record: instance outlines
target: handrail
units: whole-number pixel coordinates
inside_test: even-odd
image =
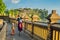
[[[28,30],[30,32],[31,31],[32,35],[34,35],[34,33],[37,33],[38,34],[40,32],[41,32],[40,36],[38,35],[36,35],[40,37],[42,33],[44,36],[42,36],[43,39],[48,40],[48,39],[45,38],[47,36],[47,38],[48,38],[48,35],[45,35],[45,33],[48,34],[48,31],[50,32],[50,35],[51,35],[51,40],[53,40],[54,39],[54,37],[53,37],[54,34],[55,33],[56,35],[55,35],[55,39],[57,37],[57,33],[53,31],[57,31],[60,32],[60,27],[57,26],[60,25],[60,23],[55,23],[51,25],[50,28],[51,31],[48,30],[48,26],[49,26],[48,24],[48,22],[45,23],[45,22],[30,22],[30,21],[23,21],[24,24],[25,24],[25,30]],[[37,32],[35,32],[36,30],[35,29],[38,28],[37,31],[40,31],[38,33]],[[16,19],[12,19],[12,20],[16,20]],[[59,36],[60,34],[58,34]],[[45,32],[45,31],[47,31]],[[57,39],[58,40],[58,38]],[[39,28],[40,28],[40,29]],[[39,30],[38,30],[39,29]],[[53,33],[54,32],[54,33]],[[45,36],[45,37],[44,37]],[[56,40],[56,39],[55,40]]]
[[[28,27],[26,27],[26,26],[28,26],[28,24],[34,24],[32,26],[33,29],[32,30],[34,34],[34,27],[39,27],[41,32],[41,28],[44,31],[45,29],[50,32],[50,35],[51,35],[51,40],[53,40],[54,38],[52,38],[54,34],[53,32],[55,30],[55,31],[58,31],[58,35],[57,35],[57,32],[55,36],[55,39],[57,36],[60,35],[59,32],[60,32],[60,23],[55,23],[50,26],[50,29],[51,31],[48,30],[48,23],[43,23],[43,22],[34,22],[32,23],[32,22],[29,22],[27,21],[25,22],[25,25],[27,23],[27,25],[25,26],[26,27],[26,31]],[[59,38],[56,39],[55,40],[58,40]],[[29,29],[29,32],[31,29]],[[46,35],[42,33],[43,35]],[[47,38],[46,40],[48,40]],[[33,34],[33,35],[35,35]],[[59,25],[59,26],[58,25]],[[38,30],[39,31],[39,30]],[[57,36],[56,36],[57,35]]]

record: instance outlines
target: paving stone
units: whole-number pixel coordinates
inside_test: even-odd
[[[13,37],[11,34],[11,29],[12,25],[8,23],[7,30],[7,40],[33,40],[27,35],[25,35],[27,34],[22,31],[20,34],[20,37],[19,34],[17,27],[15,27],[15,35]]]

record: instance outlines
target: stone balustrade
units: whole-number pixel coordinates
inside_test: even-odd
[[[5,25],[4,23],[3,27],[0,32],[0,40],[6,40],[6,29],[7,23],[5,22],[4,21]]]

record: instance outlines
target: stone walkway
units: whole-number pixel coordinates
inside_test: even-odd
[[[11,36],[11,24],[8,23],[7,30],[7,40],[32,40],[27,34],[22,31],[20,34],[20,36],[17,34],[19,33],[17,29],[17,27],[15,27],[15,35],[13,36]]]

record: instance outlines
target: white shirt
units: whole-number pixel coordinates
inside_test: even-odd
[[[22,22],[22,19],[19,21]]]

